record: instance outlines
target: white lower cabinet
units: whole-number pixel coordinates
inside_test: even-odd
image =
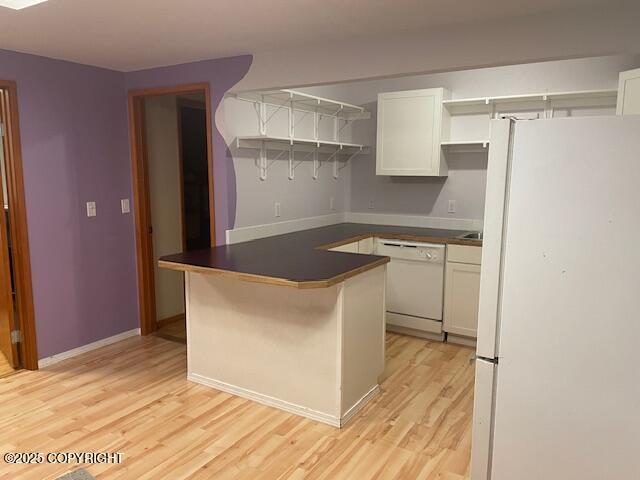
[[[373,237],[369,237],[362,240],[342,245],[329,249],[331,251],[335,251],[351,253],[369,254],[369,255],[373,254],[374,250],[374,242]]]
[[[373,237],[369,237],[359,241],[358,244],[358,253],[363,254],[372,255],[374,252],[374,241]]]
[[[445,270],[445,294],[443,330],[449,334],[473,338],[477,338],[478,313],[481,269],[480,265],[481,247],[455,246],[451,245]]]
[[[358,241],[342,245],[329,249],[330,251],[334,251],[352,253],[359,253],[359,248]]]

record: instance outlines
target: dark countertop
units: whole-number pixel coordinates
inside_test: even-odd
[[[181,253],[162,257],[159,263],[161,267],[175,270],[225,274],[249,281],[304,288],[322,288],[341,282],[350,277],[389,262],[389,257],[330,251],[325,249],[371,237],[381,237],[423,242],[481,246],[483,241],[459,239],[468,231],[346,223],[323,227],[317,228],[240,243]]]

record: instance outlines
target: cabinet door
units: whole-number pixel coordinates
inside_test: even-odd
[[[358,253],[358,242],[352,242],[354,243],[350,243],[336,247],[330,249],[331,251],[335,251],[353,253]]]
[[[619,78],[619,84],[617,104],[617,115],[627,115],[640,114],[640,69],[636,69],[631,71],[621,72]]]
[[[447,118],[443,118],[442,100],[449,95],[443,88],[436,88],[398,92],[382,93],[378,95],[377,122],[376,175],[428,176],[442,176],[447,174],[446,164],[441,157],[441,138],[443,134],[448,137],[448,124]]]
[[[478,308],[479,304],[480,273],[481,269],[480,265],[476,265],[448,262],[446,266],[445,279],[445,305],[443,330],[449,333],[476,338],[477,334]]]

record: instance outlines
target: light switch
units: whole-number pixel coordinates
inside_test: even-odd
[[[455,213],[456,211],[456,201],[454,200],[449,200],[448,205],[448,213]]]
[[[276,202],[274,211],[275,217],[280,217],[281,215],[281,204],[278,202]]]
[[[96,206],[96,202],[92,201],[86,203],[87,213],[87,217],[95,217],[97,214]]]
[[[330,197],[329,202],[329,207],[330,211],[331,211],[335,210],[334,197]]]
[[[123,214],[130,213],[130,200],[128,199],[122,199],[121,202],[121,210]]]
[[[372,196],[369,200],[368,207],[370,209],[374,209],[374,199]]]

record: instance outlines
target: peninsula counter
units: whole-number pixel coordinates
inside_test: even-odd
[[[445,243],[464,233],[440,230],[371,226],[356,224],[341,224],[241,243],[163,257],[159,266],[185,272],[188,363],[188,378],[193,381],[338,427],[342,426],[378,392],[378,380],[384,369],[385,321],[385,285],[387,257],[328,251],[330,247],[372,236],[417,239]]]

